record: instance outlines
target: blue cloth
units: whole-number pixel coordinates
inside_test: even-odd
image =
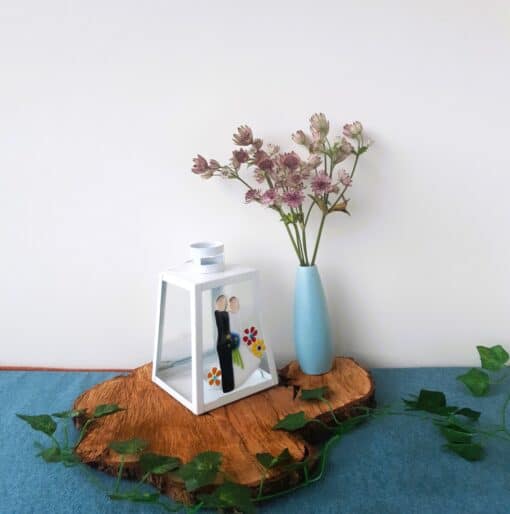
[[[506,514],[510,512],[510,445],[489,440],[486,459],[473,464],[440,449],[443,442],[435,426],[410,417],[387,417],[367,423],[345,437],[332,451],[324,480],[292,494],[261,505],[258,512],[274,514],[301,513],[359,514],[364,513],[440,514],[451,513],[474,514]],[[84,372],[0,372],[0,514],[137,513],[162,513],[162,509],[149,505],[113,502],[88,478],[88,474],[78,468],[65,468],[59,464],[48,464],[35,457],[34,440],[44,441],[45,435],[36,433],[16,417],[15,413],[35,414],[55,412],[68,409],[77,395],[94,384],[112,377],[116,373]],[[430,368],[426,369],[379,369],[373,371],[379,405],[392,403],[423,388],[443,390],[447,393],[449,403],[481,410],[483,423],[499,423],[504,394],[503,385],[495,389],[488,398],[472,398],[454,378],[465,370],[458,368]],[[91,474],[103,485],[112,486],[114,479],[94,470]]]

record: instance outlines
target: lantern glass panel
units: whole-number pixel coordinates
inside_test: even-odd
[[[256,282],[252,280],[245,280],[203,290],[202,295],[202,306],[203,384],[204,392],[203,396],[205,404],[215,401],[227,394],[257,386],[267,381],[271,381],[271,375],[266,354],[266,343],[260,326],[259,307],[256,292]],[[218,352],[218,317],[227,322],[232,339],[232,350],[228,352],[227,365],[222,369]],[[232,389],[224,392],[224,387],[228,382],[229,366],[233,379]]]
[[[162,325],[160,333],[160,353],[156,372],[156,376],[188,401],[192,401],[191,342],[191,314],[190,291],[167,282],[163,293],[164,303],[164,312],[162,309]]]

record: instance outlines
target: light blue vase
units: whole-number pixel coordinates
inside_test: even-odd
[[[316,266],[300,266],[297,271],[295,287],[294,310],[294,340],[298,361],[303,372],[310,375],[318,375],[326,373],[331,370],[334,358],[328,311],[325,297],[319,273]]]

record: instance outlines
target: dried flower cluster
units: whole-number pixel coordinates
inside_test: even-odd
[[[328,138],[330,125],[324,113],[316,113],[310,119],[310,133],[299,130],[292,134],[292,140],[307,151],[307,156],[303,158],[294,151],[281,153],[279,146],[270,144],[264,145],[262,139],[254,137],[252,129],[246,125],[241,125],[233,136],[233,141],[238,148],[234,149],[228,164],[221,165],[215,158],[208,160],[200,155],[193,159],[192,172],[206,179],[216,176],[238,180],[246,186],[245,199],[246,203],[257,202],[278,212],[285,226],[301,265],[314,265],[325,219],[331,213],[340,211],[348,213],[346,191],[352,184],[353,177],[360,155],[366,151],[371,143],[364,135],[362,124],[358,121],[344,125],[342,134],[331,141]],[[308,255],[307,238],[307,228],[311,212],[316,205],[322,214],[311,260]],[[347,161],[351,156],[353,160],[350,172],[342,167],[337,169],[338,165]],[[252,184],[246,173],[251,173]]]

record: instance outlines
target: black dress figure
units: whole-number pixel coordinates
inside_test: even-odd
[[[222,384],[223,393],[231,392],[234,388],[234,376],[232,356],[233,345],[234,346],[230,330],[230,326],[229,313],[226,311],[215,310],[215,319],[218,331],[217,348],[221,372]]]

